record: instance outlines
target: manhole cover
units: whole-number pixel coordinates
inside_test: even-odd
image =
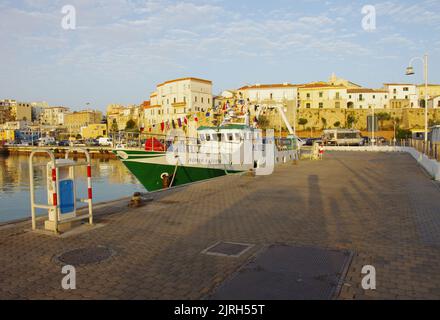
[[[234,257],[238,257],[251,248],[253,245],[249,244],[229,242],[219,242],[214,245],[206,249],[201,253],[212,255],[225,256]]]
[[[277,245],[273,245],[255,259],[247,264],[236,274],[217,288],[210,298],[216,300],[270,300],[321,299],[333,299],[337,297],[352,257],[351,252],[308,247],[296,247]]]
[[[108,259],[114,254],[113,250],[107,247],[103,246],[98,246],[96,247],[80,248],[65,252],[57,256],[56,260],[64,264],[76,266],[81,265],[92,264],[100,262]]]

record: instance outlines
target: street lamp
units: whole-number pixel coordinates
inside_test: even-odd
[[[427,147],[428,135],[428,56],[426,53],[423,58],[421,57],[415,57],[410,60],[409,65],[406,69],[406,76],[410,76],[415,74],[414,69],[412,65],[415,60],[419,60],[423,63],[424,69],[425,92],[425,102],[424,106],[425,110],[425,132],[424,136],[425,148]]]

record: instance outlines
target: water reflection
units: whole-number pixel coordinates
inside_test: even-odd
[[[16,155],[4,156],[0,155],[0,222],[26,217],[30,217],[29,182],[29,157],[25,155]],[[125,167],[120,161],[108,159],[92,159],[92,168],[94,203],[119,198],[130,195],[135,191],[145,191],[135,178]],[[46,164],[49,158],[43,157],[34,157],[34,163],[36,166],[34,170],[34,180],[36,200],[39,203],[47,203],[46,184]],[[77,167],[75,170],[77,181],[77,197],[86,197],[87,194],[86,167]],[[39,211],[39,214],[45,214],[45,211]]]

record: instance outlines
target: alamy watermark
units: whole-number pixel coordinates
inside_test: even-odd
[[[368,31],[366,32],[371,32],[376,30],[376,10],[375,6],[371,5],[366,5],[362,8],[361,12],[364,16],[361,23],[362,25],[363,30]]]
[[[76,10],[74,6],[72,5],[66,5],[62,7],[61,12],[64,16],[62,18],[61,23],[61,27],[65,30],[75,30],[76,28]]]
[[[64,267],[63,265],[61,272],[67,275],[62,278],[61,285],[64,290],[72,290],[76,289],[76,270],[74,266],[70,265],[65,265]]]
[[[366,265],[362,267],[361,273],[364,275],[361,282],[362,288],[365,290],[375,290],[376,288],[376,270],[374,266],[370,265]]]

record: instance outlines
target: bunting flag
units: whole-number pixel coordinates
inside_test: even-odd
[[[210,117],[210,113],[208,111],[205,116],[208,117]]]
[[[166,129],[167,131],[171,129],[170,128],[169,120],[167,120],[166,125]]]
[[[176,127],[176,125],[174,119],[172,121],[172,128],[175,129]]]
[[[150,132],[152,132],[152,128],[150,126],[149,131]]]
[[[194,119],[197,123],[198,121],[198,117],[196,116],[195,115]]]
[[[165,126],[164,122],[161,122],[160,126],[161,124],[161,131],[164,131]]]
[[[186,125],[188,124],[188,120],[186,116],[184,119],[185,126]]]
[[[179,118],[177,119],[179,128],[182,127],[182,123],[181,118]]]

